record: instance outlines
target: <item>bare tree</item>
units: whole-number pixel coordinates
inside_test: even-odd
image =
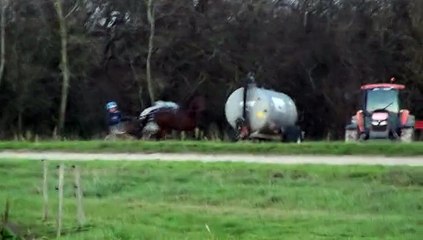
[[[5,13],[6,15],[6,9],[8,6],[8,0],[1,0],[1,10],[0,29],[1,34],[0,39],[1,37],[0,42],[1,45],[0,50],[0,86],[2,81],[5,65],[5,41],[6,35],[5,31],[6,19]]]
[[[64,125],[66,117],[66,110],[70,77],[68,60],[67,47],[68,42],[67,37],[67,29],[66,24],[65,17],[63,13],[62,4],[61,0],[55,0],[55,7],[57,14],[60,29],[61,47],[61,69],[63,77],[60,108],[59,113],[59,118],[57,127],[57,131],[54,134],[56,138],[58,133],[60,137],[63,133]]]
[[[227,96],[240,85],[239,79],[248,71],[255,71],[260,85],[284,92],[294,98],[301,116],[300,123],[311,138],[318,139],[330,134],[336,138],[343,137],[345,124],[360,104],[359,87],[362,83],[378,82],[395,75],[399,82],[407,85],[410,109],[418,119],[423,118],[423,105],[416,101],[423,96],[423,46],[423,1],[401,0],[356,1],[342,0],[249,1],[201,0],[158,1],[66,0],[0,0],[0,12],[5,11],[2,30],[0,18],[0,58],[4,71],[0,93],[0,137],[9,138],[30,132],[46,137],[54,126],[60,135],[65,127],[81,137],[93,137],[105,129],[103,108],[98,107],[110,98],[122,102],[122,110],[129,115],[138,114],[141,106],[159,98],[183,103],[190,91],[207,95],[207,109],[204,119],[204,127],[215,121],[223,133],[226,123],[223,108]],[[61,56],[55,43],[56,36],[62,36]],[[102,63],[105,56],[111,60],[106,72]],[[62,7],[63,15],[58,14],[58,7]],[[61,72],[57,67],[56,61],[61,63]],[[52,111],[57,113],[55,117],[50,116]],[[61,3],[56,8],[51,3]],[[8,4],[7,10],[1,8]]]
[[[146,62],[146,76],[148,88],[149,95],[151,103],[153,103],[155,99],[155,97],[152,79],[151,72],[151,59],[154,45],[155,25],[155,13],[153,0],[147,0],[147,15],[150,26],[150,33],[148,47],[148,54]]]

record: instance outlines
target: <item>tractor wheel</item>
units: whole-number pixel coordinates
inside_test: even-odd
[[[107,141],[112,141],[116,140],[116,136],[113,134],[108,134],[105,138],[104,140]]]
[[[358,139],[358,134],[357,130],[345,130],[345,142],[356,142]]]
[[[401,130],[401,134],[400,138],[401,142],[405,142],[408,143],[413,141],[414,135],[414,129],[412,128],[405,128]]]

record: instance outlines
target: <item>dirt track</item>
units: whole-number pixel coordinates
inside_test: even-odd
[[[0,154],[0,159],[20,159],[39,160],[43,159],[50,160],[75,160],[80,161],[103,160],[145,161],[149,160],[164,161],[192,161],[215,162],[223,161],[240,162],[268,163],[283,164],[317,164],[340,165],[396,165],[423,166],[423,157],[395,157],[373,156],[312,156],[308,155],[300,156],[297,155],[293,156],[259,155],[245,154],[220,154],[216,155],[212,154],[182,153],[154,153],[150,154],[146,153],[84,153],[54,152],[33,152],[11,151],[2,151]]]

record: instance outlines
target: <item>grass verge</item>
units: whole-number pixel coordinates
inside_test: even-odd
[[[89,225],[82,230],[75,230],[75,218],[76,214],[71,171],[72,162],[66,162],[64,224],[66,231],[63,239],[207,239],[411,239],[419,239],[423,234],[421,226],[423,213],[423,199],[421,194],[423,189],[423,168],[371,166],[288,166],[235,163],[163,162],[77,162],[82,172],[82,183],[84,191],[84,205]],[[55,187],[57,182],[55,161],[49,163],[50,220],[41,224],[42,208],[42,163],[34,161],[13,160],[0,161],[0,204],[8,197],[11,201],[10,220],[38,236],[53,240],[57,202]]]
[[[352,143],[334,142],[312,142],[300,144],[290,144],[270,142],[263,143],[241,142],[236,143],[218,142],[184,141],[163,141],[159,142],[151,141],[118,141],[114,142],[98,141],[56,141],[34,142],[16,142],[2,141],[0,144],[0,150],[6,150],[59,151],[82,152],[170,152],[174,153],[183,152],[214,153],[241,153],[264,154],[279,154],[290,155],[305,154],[312,155],[316,154],[323,155],[375,155],[398,156],[423,156],[423,142],[419,142],[407,144],[403,143],[381,142]]]

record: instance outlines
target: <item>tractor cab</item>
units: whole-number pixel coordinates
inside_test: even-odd
[[[361,110],[357,111],[356,115],[352,117],[351,123],[346,128],[346,141],[377,139],[397,139],[405,141],[412,141],[414,130],[414,116],[410,115],[409,111],[401,108],[401,90],[405,89],[404,85],[389,83],[380,83],[378,84],[368,84],[361,86],[362,93],[362,106]]]
[[[392,84],[367,84],[369,85],[364,85],[360,88],[363,90],[363,109],[369,114],[376,112],[385,112],[397,114],[400,112],[400,90],[405,89],[404,85]]]

